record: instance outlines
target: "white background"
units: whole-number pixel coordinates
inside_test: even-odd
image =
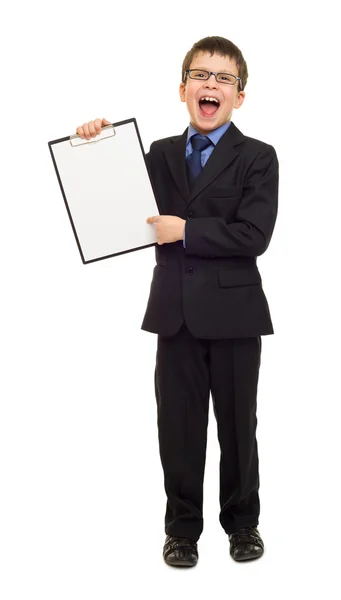
[[[2,17],[1,172],[1,354],[0,477],[0,595],[2,599],[69,600],[191,597],[277,598],[339,597],[340,489],[340,299],[339,120],[339,35],[334,2],[181,2],[69,2],[13,4]],[[261,560],[238,565],[229,556],[229,540],[219,524],[218,481],[219,451],[212,405],[210,409],[204,500],[204,531],[199,541],[199,563],[194,570],[175,570],[163,563],[165,497],[158,448],[154,386],[156,335],[141,330],[154,264],[154,247],[83,266],[77,248],[48,149],[48,141],[73,134],[77,126],[98,116],[113,121],[136,117],[146,152],[154,139],[183,133],[188,124],[188,113],[178,94],[183,58],[194,42],[208,35],[220,35],[232,40],[243,52],[249,71],[245,102],[231,117],[242,133],[274,145],[280,164],[279,216],[269,249],[258,261],[276,335],[264,337],[258,396],[258,431],[261,511],[259,529],[267,548]]]

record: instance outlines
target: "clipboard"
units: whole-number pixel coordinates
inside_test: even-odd
[[[144,151],[136,120],[132,118],[103,127],[101,133],[89,141],[76,134],[48,142],[49,148],[59,184],[81,257],[84,264],[155,246],[157,242],[155,227],[145,221],[150,216],[159,214],[152,183],[149,175]]]

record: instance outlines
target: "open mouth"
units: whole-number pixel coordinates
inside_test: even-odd
[[[219,108],[220,104],[218,100],[214,98],[204,97],[206,98],[201,98],[199,101],[199,107],[201,115],[205,117],[211,117],[215,115]]]

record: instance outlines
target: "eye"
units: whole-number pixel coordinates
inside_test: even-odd
[[[205,79],[207,78],[207,74],[205,71],[201,70],[194,69],[193,71],[192,69],[192,75],[191,75],[193,79]]]
[[[218,80],[221,81],[225,82],[234,83],[235,79],[234,76],[233,76],[229,74],[219,74],[218,76]]]

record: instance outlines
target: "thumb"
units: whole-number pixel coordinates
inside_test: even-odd
[[[102,120],[102,126],[111,125],[111,123],[104,118]]]

